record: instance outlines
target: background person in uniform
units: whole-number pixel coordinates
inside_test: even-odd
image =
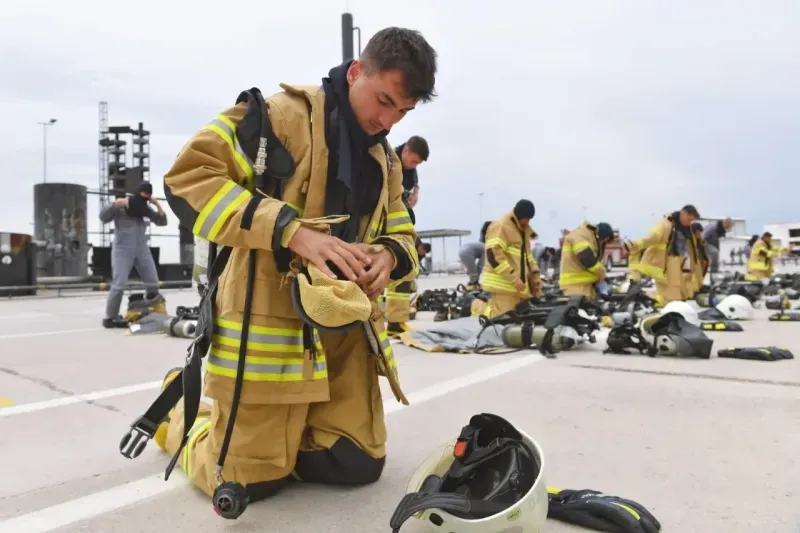
[[[688,297],[689,287],[686,282],[685,272],[693,272],[698,260],[695,240],[690,226],[700,216],[696,207],[688,203],[678,211],[667,214],[652,226],[645,238],[626,242],[625,247],[629,254],[630,281],[639,282],[644,275],[655,280],[657,305],[662,306],[672,301],[683,301]]]
[[[459,249],[459,259],[465,267],[468,277],[467,290],[480,290],[479,278],[485,264],[485,242],[486,232],[492,221],[485,221],[481,229],[478,242],[472,242],[466,243]]]
[[[409,209],[409,214],[415,222],[415,217],[413,209],[417,205],[419,197],[419,185],[418,180],[417,167],[428,159],[429,155],[429,147],[427,142],[423,137],[415,135],[411,137],[404,143],[396,147],[395,151],[400,158],[403,170],[403,179],[404,199]]]
[[[708,259],[711,274],[719,272],[720,260],[720,239],[725,237],[733,222],[729,217],[722,220],[712,222],[705,226],[701,236],[705,243],[705,254]],[[731,263],[733,263],[734,253],[731,249]]]
[[[602,263],[606,244],[615,238],[611,224],[602,221],[596,225],[585,222],[579,227],[571,231],[564,237],[560,265],[559,285],[565,295],[582,295],[592,299],[597,299],[597,293],[607,294],[609,289],[605,279],[608,271]]]
[[[125,287],[134,265],[145,287],[145,296],[148,301],[155,301],[159,296],[158,287],[159,283],[157,269],[150,250],[146,230],[151,222],[159,226],[167,226],[167,217],[157,199],[152,196],[152,184],[144,181],[138,188],[136,194],[129,197],[115,199],[113,203],[108,204],[100,211],[99,218],[104,223],[114,222],[114,238],[111,255],[112,271],[112,284],[107,299],[105,317],[102,323],[105,328],[128,327],[127,323],[119,314]],[[156,207],[156,212],[151,208],[150,203]]]

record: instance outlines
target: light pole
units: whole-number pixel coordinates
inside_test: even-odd
[[[482,202],[484,193],[480,191],[479,196],[479,228],[481,227],[483,223],[482,206]]]
[[[43,182],[46,183],[47,173],[47,127],[51,126],[57,122],[57,119],[52,118],[45,122],[37,122],[37,124],[41,125],[43,129]]]

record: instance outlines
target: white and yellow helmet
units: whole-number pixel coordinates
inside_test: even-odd
[[[544,460],[541,448],[531,437],[500,417],[492,414],[482,413],[471,418],[469,424],[463,428],[457,440],[444,444],[426,458],[409,481],[406,493],[391,517],[390,523],[393,533],[398,533],[403,524],[412,516],[424,522],[431,533],[540,533],[547,518],[548,498],[546,483],[543,474]]]

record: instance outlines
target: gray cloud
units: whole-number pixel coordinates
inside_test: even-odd
[[[419,28],[440,52],[439,99],[412,112],[390,135],[396,145],[413,133],[427,137],[432,147],[431,159],[419,168],[422,190],[417,213],[419,229],[451,227],[479,229],[479,193],[483,192],[482,219],[505,213],[521,196],[537,204],[536,228],[544,240],[553,242],[560,227],[573,227],[584,217],[609,220],[631,236],[643,234],[656,216],[692,201],[705,214],[747,217],[751,231],[759,231],[764,223],[790,221],[797,211],[790,191],[800,171],[800,90],[800,38],[796,31],[800,7],[791,0],[687,2],[589,1],[526,4],[510,1],[495,3],[493,12],[478,1],[410,0],[391,11],[362,0],[348,2],[365,39],[387,24]],[[152,173],[156,186],[186,138],[234,100],[240,90],[256,85],[269,94],[281,81],[316,84],[340,58],[340,3],[269,4],[246,0],[238,5],[242,19],[221,18],[216,5],[203,10],[201,2],[141,2],[121,18],[112,18],[102,1],[80,0],[65,5],[39,2],[9,8],[0,38],[0,109],[11,126],[0,131],[0,150],[8,184],[0,222],[0,229],[30,231],[33,185],[41,177],[41,129],[35,122],[56,116],[60,121],[50,129],[48,159],[51,178],[97,186],[97,102],[107,99],[112,124],[134,124],[141,121],[153,132]],[[252,20],[252,31],[242,29]]]

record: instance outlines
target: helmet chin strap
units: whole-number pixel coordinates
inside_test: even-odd
[[[390,519],[390,525],[393,533],[398,533],[403,524],[416,513],[433,508],[460,514],[467,514],[476,518],[482,518],[496,514],[509,507],[508,503],[494,501],[476,500],[471,500],[462,495],[453,493],[436,493],[430,494],[422,492],[415,492],[404,496]]]

